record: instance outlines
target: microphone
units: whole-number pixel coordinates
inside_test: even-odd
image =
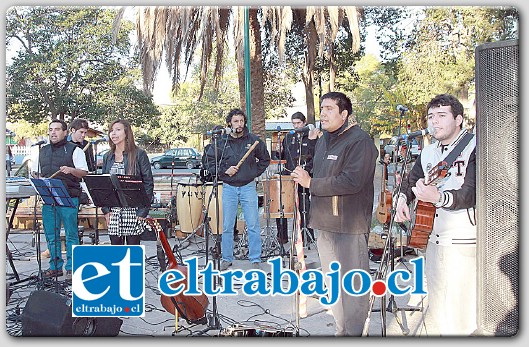
[[[292,134],[311,131],[316,128],[315,127],[313,124],[309,124],[303,127],[291,130],[290,131],[289,133]]]
[[[230,134],[232,131],[232,129],[228,127],[224,128],[213,130],[207,132],[207,135],[224,134]]]
[[[424,129],[413,132],[406,134],[400,136],[400,139],[404,140],[408,138],[414,138],[419,136],[423,136],[429,134],[429,129],[427,128],[425,129]]]
[[[404,106],[399,104],[400,105],[397,105],[396,109],[399,111],[404,112],[408,111],[408,108]]]
[[[43,144],[46,144],[47,142],[47,140],[40,140],[42,141],[38,141],[38,142],[31,145],[31,147],[35,146],[39,146]]]
[[[94,141],[91,141],[92,144],[97,144],[101,142],[106,142],[108,141],[108,137],[104,136],[106,137],[103,137]]]

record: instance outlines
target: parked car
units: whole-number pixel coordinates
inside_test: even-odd
[[[202,155],[197,149],[193,148],[174,148],[166,151],[163,155],[154,157],[150,159],[151,164],[155,169],[166,168],[171,168],[174,159],[174,167],[177,168],[188,168],[186,169],[200,168],[201,164]]]
[[[397,149],[397,146],[398,136],[393,136],[388,143],[384,147],[384,152],[390,154],[392,160],[393,162],[396,158],[395,157]],[[412,146],[410,150],[411,158],[416,159],[419,155],[421,152],[421,147],[416,138],[411,139],[411,141]],[[401,140],[400,146],[403,147],[401,146],[407,145],[407,141]]]

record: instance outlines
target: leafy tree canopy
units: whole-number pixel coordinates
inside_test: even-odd
[[[16,54],[7,68],[7,108],[9,121],[23,119],[36,123],[52,118],[70,119],[81,117],[100,122],[108,122],[118,117],[125,117],[133,122],[140,123],[144,120],[158,113],[150,99],[141,94],[135,84],[139,74],[134,73],[133,67],[138,64],[131,57],[129,35],[133,28],[132,23],[128,22],[121,26],[113,43],[112,24],[115,17],[115,10],[97,7],[11,7],[7,13],[6,22],[6,34],[7,44],[17,47]]]

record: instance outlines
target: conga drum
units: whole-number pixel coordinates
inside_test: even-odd
[[[285,170],[286,164],[286,160],[270,160],[270,163],[267,169],[268,178],[269,177],[274,176],[280,174],[280,169],[283,170]]]
[[[270,218],[281,218],[281,203],[283,206],[283,218],[294,218],[295,196],[295,183],[290,175],[275,175],[263,181],[264,200],[265,206],[269,203]]]
[[[218,233],[217,230],[217,220],[216,205],[215,196],[211,197],[211,202],[210,197],[213,192],[213,182],[209,182],[205,184],[205,197],[204,203],[208,210],[208,215],[210,218],[210,226],[213,234],[222,234],[223,230],[223,224],[222,201],[222,190],[223,186],[222,182],[219,182],[217,191],[219,208],[219,212],[218,216],[219,224]]]
[[[176,194],[176,210],[181,232],[186,233],[192,233],[201,224],[202,214],[202,183],[195,183],[188,181],[178,182]]]

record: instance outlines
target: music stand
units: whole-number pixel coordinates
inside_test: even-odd
[[[60,179],[48,178],[31,178],[30,181],[37,193],[42,199],[44,204],[46,205],[75,208],[77,209],[77,207],[70,196],[66,187]],[[59,252],[61,243],[60,236],[60,231],[57,225],[57,216],[54,216],[55,223],[54,227],[55,241],[55,252],[57,255],[57,243],[59,246]],[[41,269],[39,269],[39,276],[41,276]],[[57,261],[56,257],[53,261]]]
[[[43,200],[44,204],[65,207],[71,207],[76,208],[76,206],[69,194],[64,184],[60,179],[44,178],[36,179],[31,177],[30,181],[37,192]]]
[[[84,180],[92,198],[95,206],[100,207],[149,207],[150,201],[145,190],[143,181],[140,176],[134,175],[105,174],[103,175],[85,175]]]

